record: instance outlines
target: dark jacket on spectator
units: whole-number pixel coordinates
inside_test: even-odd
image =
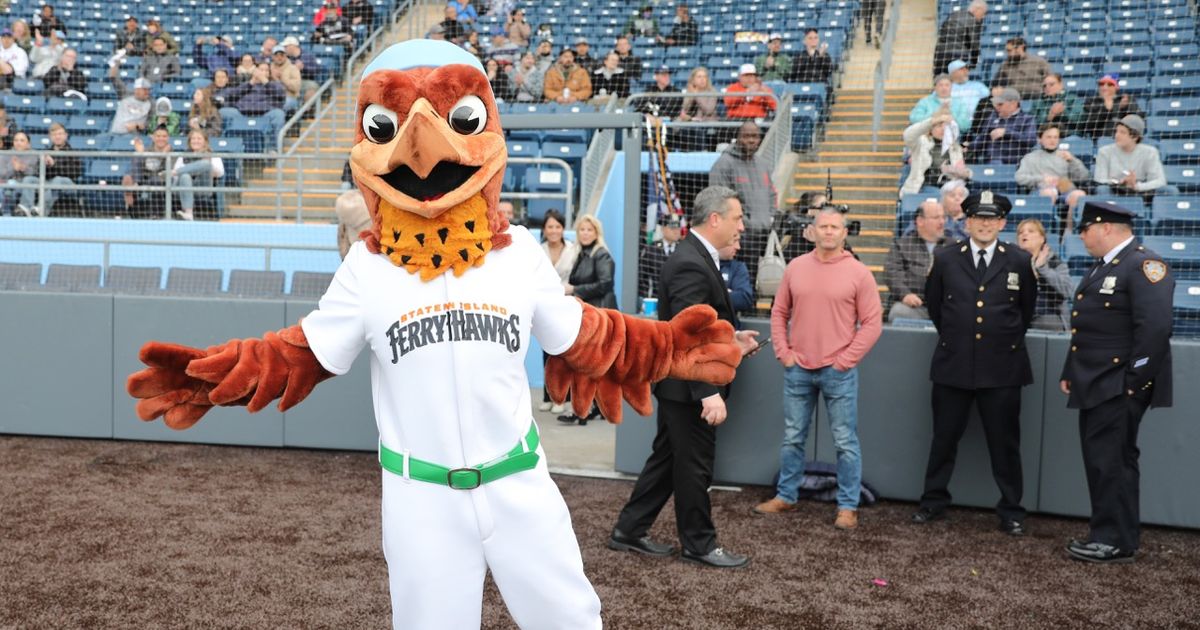
[[[197,42],[193,49],[192,56],[196,63],[207,71],[209,76],[219,69],[223,69],[233,76],[240,57],[234,49],[223,44],[219,45],[214,45]]]
[[[620,57],[620,62],[621,66],[625,71],[626,75],[630,77],[640,77],[642,72],[641,63],[639,59],[631,53],[624,57]]]
[[[619,66],[610,76],[606,74],[606,68],[601,66],[592,71],[592,96],[617,95],[620,99],[629,96],[630,92],[629,75]]]
[[[956,59],[961,59],[971,67],[977,67],[980,54],[980,41],[982,29],[982,22],[976,20],[974,16],[964,9],[951,14],[939,27],[934,54],[934,65],[935,73],[945,72],[949,63]]]
[[[673,40],[673,46],[695,46],[699,40],[698,27],[694,19],[692,19],[687,22],[679,22],[675,23],[667,38]]]
[[[122,28],[117,34],[114,43],[114,52],[118,50],[127,50],[127,54],[131,56],[142,56],[147,48],[148,45],[147,34],[143,29],[139,29],[131,33]],[[131,50],[127,48],[127,44],[131,46]]]
[[[321,69],[317,62],[315,57],[309,52],[301,50],[301,53],[295,57],[288,55],[290,61],[300,69],[302,79],[307,80],[318,80],[321,73]]]
[[[591,246],[582,247],[568,281],[574,288],[574,295],[588,304],[600,308],[617,308],[617,303],[614,292],[614,284],[615,264],[608,249],[598,249],[594,242]]]
[[[656,83],[643,91],[647,93],[669,95],[677,95],[673,97],[668,96],[647,98],[643,100],[639,99],[635,104],[639,112],[653,112],[653,106],[657,106],[657,116],[673,118],[677,117],[681,110],[682,100],[680,91],[669,85],[664,89],[660,89]]]
[[[498,69],[495,78],[490,80],[490,83],[494,97],[498,100],[503,101],[515,101],[516,89],[511,80],[503,69]]]
[[[362,24],[366,26],[368,30],[372,30],[374,19],[374,8],[370,3],[365,0],[352,0],[343,7],[343,15],[347,21],[353,22],[354,18],[361,18]]]
[[[970,145],[971,163],[991,163],[1018,164],[1023,157],[1033,149],[1037,142],[1036,123],[1033,117],[1023,111],[1018,111],[1007,119],[1000,118],[999,114],[994,112],[975,137]],[[998,140],[991,140],[990,133],[997,128],[1005,128],[1005,134]]]
[[[52,156],[54,159],[54,164],[46,167],[45,174],[47,180],[57,177],[66,177],[78,183],[83,173],[83,163],[80,157],[72,156]],[[50,152],[69,151],[73,150],[68,141],[59,147],[51,147]]]
[[[49,97],[59,97],[69,90],[74,90],[82,94],[87,95],[87,79],[78,67],[68,71],[59,66],[55,66],[44,75],[42,79],[44,83],[44,96]]]
[[[827,52],[817,51],[810,55],[806,50],[801,50],[793,59],[790,82],[797,83],[824,83],[828,81],[833,69],[832,61]]]
[[[261,115],[273,109],[283,109],[286,97],[286,93],[282,85],[274,80],[264,84],[247,82],[235,87],[224,90],[225,106],[234,107],[244,115],[255,116]]]
[[[1098,95],[1093,95],[1086,100],[1083,106],[1082,122],[1077,131],[1092,138],[1109,137],[1114,133],[1116,124],[1124,116],[1132,114],[1143,115],[1134,97],[1129,95],[1118,95],[1114,99],[1112,109],[1106,109],[1102,98]],[[1125,97],[1129,98],[1123,106],[1121,101]]]

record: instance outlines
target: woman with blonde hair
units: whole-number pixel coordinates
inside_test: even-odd
[[[189,131],[202,131],[209,137],[221,136],[223,121],[217,107],[213,101],[211,94],[212,90],[208,87],[195,89],[192,101],[192,107],[189,113],[188,124]]]
[[[1041,221],[1035,218],[1030,218],[1020,221],[1017,230],[1018,246],[1032,256],[1032,264],[1038,276],[1038,293],[1032,327],[1039,330],[1064,331],[1068,328],[1068,302],[1071,296],[1073,283],[1070,277],[1068,267],[1051,249],[1047,242],[1047,233]]]
[[[22,19],[17,19],[12,22],[10,29],[15,43],[24,50],[27,54],[32,50],[34,43],[32,34],[27,22]]]
[[[702,123],[716,121],[720,119],[717,109],[719,96],[694,96],[695,94],[708,93],[719,91],[711,84],[709,72],[706,67],[698,66],[690,72],[678,120],[682,122]],[[704,151],[714,147],[717,139],[716,128],[703,126],[683,127],[680,133],[681,145],[689,150]]]
[[[193,220],[194,216],[195,192],[191,189],[193,185],[201,187],[212,187],[215,180],[223,177],[225,173],[222,158],[206,154],[211,153],[207,135],[201,130],[192,130],[188,135],[188,144],[192,155],[178,157],[171,174],[177,178],[181,208],[176,214],[183,220]],[[214,197],[214,192],[203,190],[200,194],[208,198]],[[212,215],[201,218],[217,219],[214,202]]]
[[[575,222],[576,241],[579,249],[577,258],[564,289],[567,295],[574,295],[589,305],[599,308],[618,308],[614,290],[615,263],[604,241],[602,223],[594,215],[583,214]],[[601,417],[598,408],[594,406],[586,418],[580,418],[573,413],[556,417],[559,421],[568,424],[577,422],[583,427],[588,421]]]

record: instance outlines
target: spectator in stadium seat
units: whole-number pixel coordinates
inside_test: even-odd
[[[124,187],[125,215],[137,218],[158,218],[155,208],[161,209],[163,205],[157,201],[165,196],[163,192],[138,192],[134,188],[138,186],[165,186],[169,167],[169,157],[157,156],[136,157],[132,160],[130,172],[122,177],[122,186]],[[152,153],[167,153],[171,150],[169,131],[164,127],[158,127],[151,133]],[[146,148],[140,136],[133,139],[133,148],[136,155],[146,153]]]
[[[503,35],[494,35],[490,40],[489,44],[486,50],[486,56],[497,60],[501,65],[502,69],[506,69],[517,63],[524,50],[511,42]],[[577,64],[579,57],[577,51]]]
[[[589,55],[590,45],[586,37],[579,37],[574,40],[575,60],[576,64],[583,68],[590,73],[596,69],[602,63]]]
[[[534,54],[526,51],[522,56],[519,64],[513,67],[508,73],[516,91],[515,99],[519,102],[541,102],[544,97],[544,83],[545,73],[537,66]]]
[[[259,51],[254,57],[255,66],[259,63],[270,63],[273,53],[274,47],[280,43],[274,36],[267,36],[263,41]]]
[[[1030,113],[1039,125],[1052,123],[1058,126],[1063,137],[1071,135],[1080,128],[1083,117],[1083,102],[1079,97],[1064,90],[1061,75],[1050,73],[1044,79],[1042,85],[1042,96],[1034,102]]]
[[[231,107],[226,101],[226,97],[233,86],[230,80],[229,73],[223,70],[217,70],[213,76],[213,82],[208,88],[209,92],[214,104],[219,110],[222,108]]]
[[[666,118],[676,118],[680,113],[681,101],[679,95],[679,91],[674,88],[671,82],[671,68],[667,66],[660,66],[655,72],[654,77],[655,83],[644,91],[648,93],[663,95],[658,97],[653,97],[640,101],[637,105],[637,111],[650,113]]]
[[[641,77],[641,67],[640,60],[636,56],[632,54],[632,48],[630,40],[627,36],[617,36],[614,45],[614,50],[620,57],[622,66],[627,74],[632,77],[636,76]]]
[[[67,27],[57,15],[53,6],[49,4],[43,4],[39,13],[34,15],[32,23],[35,35],[39,34],[43,37],[50,37],[54,31],[59,31],[65,34],[67,31]]]
[[[954,138],[946,139],[948,126],[953,122],[953,117],[949,112],[948,107],[943,107],[931,117],[908,126],[903,133],[903,139],[909,151],[910,172],[900,190],[901,194],[916,194],[927,188],[936,188],[951,179],[969,180],[973,174],[966,165],[961,145]]]
[[[940,110],[947,107],[959,129],[959,135],[968,132],[974,110],[967,107],[968,102],[964,99],[953,99],[952,94],[952,82],[948,74],[941,74],[934,78],[934,91],[919,101],[910,112],[909,119],[910,123],[916,123],[930,118]]]
[[[53,154],[73,150],[69,143],[68,133],[62,123],[54,122],[49,127],[50,150],[42,158],[45,166],[46,187],[41,207],[34,204],[35,187],[22,190],[20,197],[20,205],[32,210],[32,214],[40,216],[51,216],[55,202],[61,193],[59,187],[72,185],[81,178],[83,171],[83,162],[79,157],[58,155]],[[32,183],[37,183],[37,178],[34,174]],[[25,177],[27,184],[30,177]]]
[[[76,67],[77,53],[74,48],[67,48],[63,53],[57,65],[49,70],[42,78],[44,87],[43,94],[47,97],[54,97],[71,96],[77,98],[87,96],[87,77]]]
[[[239,62],[239,57],[234,48],[232,38],[227,36],[221,37],[214,37],[202,36],[197,38],[193,49],[192,56],[196,64],[207,71],[210,75],[218,69],[223,69],[231,73]],[[206,45],[211,47],[206,50]]]
[[[526,20],[524,8],[515,8],[510,13],[504,28],[510,42],[521,48],[529,47],[532,30],[531,26]]]
[[[138,74],[152,83],[160,83],[179,76],[181,72],[181,68],[178,54],[170,52],[165,39],[161,36],[155,36],[151,39],[150,50],[145,53]]]
[[[1113,135],[1114,143],[1098,149],[1094,166],[1094,180],[1096,184],[1096,193],[1100,195],[1141,195],[1147,198],[1155,194],[1178,195],[1178,187],[1168,184],[1157,148],[1144,144],[1145,122],[1139,115],[1129,114],[1116,123]]]
[[[1052,72],[1047,61],[1039,56],[1029,54],[1026,49],[1026,43],[1023,37],[1013,37],[1006,41],[1006,58],[997,71],[996,79],[1014,88],[1020,93],[1022,98],[1028,100],[1037,99],[1042,93],[1042,83],[1046,76]]]
[[[375,17],[374,7],[366,0],[349,0],[343,10],[344,17],[349,21],[351,28],[360,39],[365,39],[373,29]]]
[[[551,41],[547,39],[541,39],[538,43],[534,51],[535,62],[538,68],[544,73],[553,65],[555,58]]]
[[[152,18],[147,21],[146,28],[146,50],[149,51],[152,47],[153,39],[160,36],[166,44],[166,53],[178,55],[180,51],[180,46],[176,39],[168,32],[164,30],[160,22],[157,18]]]
[[[941,196],[940,200],[946,216],[945,225],[946,237],[954,242],[968,239],[965,225],[966,216],[963,207],[963,203],[970,194],[965,181],[960,179],[952,179],[941,186],[940,190]]]
[[[649,244],[643,244],[639,253],[638,274],[638,295],[645,297],[658,297],[658,284],[661,271],[663,265],[673,252],[682,237],[681,232],[682,225],[681,216],[674,214],[668,214],[659,219],[661,239]]]
[[[585,101],[592,96],[592,84],[587,72],[574,63],[574,51],[569,48],[564,48],[560,54],[556,63],[546,73],[544,85],[544,96],[547,101],[568,104]]]
[[[269,67],[271,80],[278,82],[283,86],[286,93],[284,111],[293,112],[299,107],[302,83],[300,71],[291,63],[285,49],[281,44],[274,48],[272,61]]]
[[[772,167],[765,157],[757,155],[761,140],[761,132],[754,121],[745,121],[738,130],[735,140],[726,151],[719,156],[709,173],[708,186],[722,186],[735,190],[739,195],[745,215],[743,219],[745,228],[742,238],[744,245],[739,253],[740,258],[749,268],[752,285],[756,279],[758,261],[764,252],[769,232],[775,220],[778,199],[772,176]]]
[[[1023,156],[1033,148],[1037,141],[1036,124],[1032,117],[1021,110],[1020,94],[1013,87],[1003,89],[999,96],[993,97],[995,111],[971,141],[970,152],[973,162],[984,163],[1017,164]]]
[[[1097,93],[1086,100],[1083,106],[1083,119],[1081,132],[1094,139],[1112,136],[1120,120],[1129,115],[1141,115],[1142,113],[1134,97],[1128,94],[1118,95],[1119,88],[1117,76],[1106,74],[1099,79]]]
[[[133,83],[132,95],[129,93],[123,81],[117,73],[117,65],[110,65],[109,77],[120,100],[117,105],[110,132],[114,134],[134,134],[144,132],[147,128],[147,121],[151,113],[150,91],[151,85],[146,79],[139,77]]]
[[[634,15],[630,18],[622,32],[628,35],[635,37],[655,38],[658,34],[658,27],[655,19],[653,16],[653,9],[651,5],[647,4],[643,4]]]
[[[447,5],[443,11],[443,20],[440,24],[443,29],[443,35],[445,39],[456,44],[461,43],[466,34],[466,29],[463,24],[457,18],[458,16],[457,11],[453,5]]]
[[[39,79],[52,69],[57,66],[68,45],[62,39],[66,36],[60,31],[53,31],[49,37],[43,37],[39,31],[35,37],[35,45],[29,54],[29,58],[31,66],[29,74],[32,78]]]
[[[225,95],[226,105],[234,108],[243,115],[263,118],[265,123],[263,133],[270,139],[267,146],[274,146],[274,140],[286,119],[284,109],[286,93],[280,82],[270,80],[270,72],[266,64],[260,64],[251,79],[247,82],[229,89]]]
[[[223,124],[223,120],[216,105],[211,96],[212,87],[204,87],[195,89],[192,99],[192,106],[189,112],[187,124],[188,131],[203,131],[210,137],[217,137],[221,135]]]
[[[961,141],[965,145],[970,143],[987,122],[995,110],[994,98],[998,96],[1007,86],[997,83],[993,83],[987,96],[978,102],[973,113],[970,130],[964,133]]]
[[[833,63],[828,53],[828,44],[820,41],[820,34],[814,27],[806,30],[804,38],[804,49],[797,53],[792,62],[792,71],[788,81],[795,83],[827,83],[832,73]]]
[[[341,18],[343,13],[339,0],[323,0],[322,5],[314,14],[313,25],[314,29],[318,28],[328,20]]]
[[[739,71],[738,83],[728,86],[725,91],[727,95],[724,99],[727,117],[732,120],[765,119],[776,109],[776,100],[770,88],[764,85],[758,76],[754,64],[742,64]],[[764,93],[766,94],[750,95],[753,93]]]
[[[28,54],[32,49],[34,43],[31,30],[27,22],[21,19],[17,19],[12,22],[11,29],[14,39],[17,45]]]
[[[660,38],[660,42],[668,46],[694,46],[699,42],[698,26],[692,18],[687,3],[676,4],[676,14],[671,32],[664,38]]]
[[[8,117],[7,111],[2,101],[0,101],[0,150],[4,150],[9,149],[12,143],[13,136],[20,131],[16,123]]]
[[[29,67],[29,58],[25,50],[16,44],[11,30],[6,28],[0,31],[0,91],[10,90],[16,78],[24,78]]]
[[[916,319],[929,319],[929,314],[925,304],[925,282],[931,263],[934,249],[946,243],[945,222],[946,217],[942,205],[937,201],[931,199],[919,204],[914,222],[915,231],[894,239],[884,265],[885,280],[890,294],[894,300],[888,312],[888,322],[894,322],[897,318]]]
[[[496,100],[505,102],[514,100],[516,92],[515,88],[508,76],[504,71],[500,69],[500,64],[496,59],[488,58],[485,63],[485,73],[489,81],[494,96]]]
[[[303,95],[303,101],[307,101],[319,88],[319,81],[322,77],[321,69],[315,57],[309,52],[303,50],[298,39],[294,36],[287,36],[281,42],[291,63],[300,72],[301,80],[301,91]]]
[[[1046,230],[1041,221],[1035,218],[1027,218],[1020,222],[1017,229],[1017,239],[1019,247],[1030,254],[1038,279],[1038,295],[1034,311],[1035,315],[1030,328],[1051,331],[1065,331],[1068,327],[1068,306],[1073,290],[1074,283],[1071,279],[1068,266],[1053,252],[1051,246],[1047,242]]]
[[[313,43],[332,45],[340,45],[346,48],[347,52],[352,51],[354,46],[354,35],[348,19],[341,14],[339,6],[337,12],[327,11],[322,21],[316,25],[310,38]],[[327,4],[337,2],[337,0],[326,0]]]
[[[614,52],[610,52],[605,58],[603,64],[592,72],[591,83],[594,96],[593,100],[598,103],[605,103],[612,98],[621,99],[629,96],[630,92],[629,78],[620,64],[619,56]]]
[[[24,193],[14,186],[19,183],[36,184],[38,167],[36,155],[17,155],[15,152],[30,151],[31,147],[27,133],[16,130],[11,136],[11,147],[4,146],[5,151],[10,148],[14,153],[0,156],[0,182],[5,184],[0,202],[3,216],[13,216],[14,203]],[[22,205],[16,207],[17,214],[30,217],[30,206]],[[0,132],[9,125],[0,111]]]
[[[471,0],[449,0],[448,6],[453,6],[456,10],[458,20],[469,26],[474,24],[478,19],[478,12],[472,4]]]
[[[744,263],[736,259],[737,254],[740,248],[740,239],[729,246],[718,248],[719,270],[726,285],[735,314],[748,312],[755,309],[755,292],[750,280],[748,268]],[[735,328],[737,323],[735,317]]]
[[[235,85],[248,81],[252,75],[258,63],[254,55],[247,53],[241,55],[237,65],[232,72],[221,70],[226,75],[226,80]],[[216,75],[216,71],[214,71],[214,78]]]
[[[140,28],[138,19],[134,16],[130,16],[125,19],[124,29],[117,34],[114,43],[114,52],[124,50],[126,55],[131,56],[142,56],[145,51],[147,43],[146,38],[146,32]]]
[[[685,90],[688,95],[684,97],[679,116],[680,121],[701,122],[719,121],[718,102],[718,96],[695,96],[696,94],[717,92],[710,82],[709,71],[704,67],[696,67],[691,71]]]
[[[964,11],[953,11],[941,25],[938,30],[933,62],[933,75],[939,74],[955,59],[962,59],[971,67],[976,67],[980,58],[982,24],[988,10],[987,3],[983,0],[973,0]]]
[[[215,193],[207,191],[192,191],[193,186],[204,188],[214,186],[216,181],[225,175],[222,157],[211,155],[212,150],[209,144],[208,135],[202,131],[194,130],[188,134],[188,147],[190,152],[176,158],[171,174],[179,186],[180,209],[175,213],[179,218],[185,220],[193,220],[196,216],[197,205],[195,201],[213,199]],[[216,204],[212,202],[213,213],[208,218],[216,219],[215,210]]]
[[[792,61],[787,54],[782,52],[783,39],[781,34],[774,33],[769,36],[766,54],[758,56],[754,62],[758,75],[765,81],[787,81],[792,75]]]
[[[148,127],[153,129],[166,128],[168,132],[171,136],[180,135],[180,115],[173,110],[173,104],[168,97],[163,96],[156,99],[152,112],[152,116],[148,122]]]
[[[553,42],[554,40],[552,24],[547,23],[540,23],[534,33],[534,40],[539,42],[543,40]]]
[[[987,98],[990,94],[987,86],[978,81],[970,79],[970,67],[962,59],[956,59],[947,65],[947,71],[952,81],[951,94],[952,99],[963,101],[969,111],[974,111],[980,100]]]
[[[472,30],[468,30],[464,39],[459,46],[476,57],[482,57],[483,52],[478,32]]]
[[[1067,150],[1059,146],[1062,135],[1061,127],[1054,123],[1045,123],[1038,130],[1039,146],[1023,157],[1015,175],[1016,182],[1028,191],[1049,198],[1053,203],[1064,202],[1068,208],[1068,217],[1072,217],[1075,205],[1085,195],[1085,191],[1078,188],[1078,184],[1086,182],[1089,176],[1087,168]]]

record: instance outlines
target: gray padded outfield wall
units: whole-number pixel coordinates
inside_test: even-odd
[[[11,325],[0,327],[0,433],[375,451],[377,440],[371,397],[369,357],[363,352],[347,375],[322,383],[304,403],[284,414],[271,407],[251,416],[241,408],[215,408],[193,429],[181,432],[137,419],[123,385],[128,374],[141,367],[136,354],[144,340],[159,339],[203,347],[292,325],[315,306],[311,301],[209,299],[0,291],[0,306]],[[935,340],[934,331],[886,327],[881,339],[860,367],[859,432],[863,451],[864,477],[886,497],[913,501],[919,496],[931,436],[929,362]],[[1058,389],[1058,377],[1068,344],[1066,337],[1029,334],[1027,340],[1036,382],[1022,391],[1022,437],[1026,506],[1036,511],[1084,517],[1089,509],[1080,453],[1077,416]],[[1143,522],[1200,529],[1200,503],[1192,481],[1200,477],[1200,429],[1195,410],[1200,407],[1200,343],[1174,342],[1175,406],[1148,411],[1140,432]],[[715,478],[725,483],[769,485],[777,470],[782,426],[782,371],[768,347],[741,366],[730,403],[730,419],[719,428]],[[962,441],[952,490],[956,504],[989,507],[998,499],[978,421],[972,421]],[[641,418],[626,406],[626,419],[616,432],[616,469],[635,474],[641,471],[655,431],[655,418]],[[834,454],[823,409],[809,437],[809,457],[832,462]],[[768,322],[758,319],[743,323],[768,335]]]

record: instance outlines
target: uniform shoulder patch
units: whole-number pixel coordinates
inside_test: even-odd
[[[1159,260],[1145,260],[1142,265],[1142,270],[1147,279],[1152,283],[1156,283],[1160,281],[1166,276],[1167,268],[1165,263]]]

